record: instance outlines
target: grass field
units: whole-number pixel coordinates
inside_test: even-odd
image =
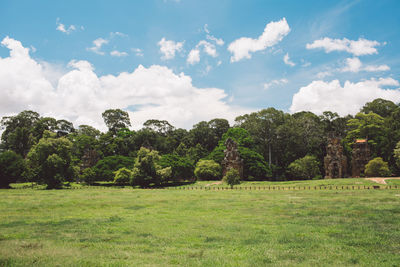
[[[212,191],[194,190],[142,190],[127,188],[120,189],[91,187],[77,190],[52,190],[22,189],[0,190],[0,266],[169,266],[173,265],[192,266],[400,266],[400,189],[372,190],[241,191],[237,190]],[[362,179],[327,180],[337,184],[365,183],[374,184]],[[295,184],[319,183],[317,181],[303,181]]]

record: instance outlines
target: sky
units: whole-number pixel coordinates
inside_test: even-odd
[[[319,114],[328,110],[344,115],[357,113],[366,102],[381,98],[400,103],[400,1],[394,0],[323,1],[243,0],[196,1],[192,0],[96,1],[17,1],[1,0],[0,8],[0,117],[16,114],[24,110],[34,110],[43,115],[71,121],[76,127],[86,123],[104,131],[105,126],[100,114],[107,109],[120,108],[128,112],[134,129],[139,129],[147,119],[167,120],[174,126],[189,129],[197,122],[226,117],[232,125],[236,116],[271,107],[291,113],[305,110]]]

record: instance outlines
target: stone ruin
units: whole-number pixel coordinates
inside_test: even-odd
[[[226,148],[224,151],[225,156],[222,162],[223,172],[223,176],[225,176],[226,172],[231,168],[235,169],[239,172],[240,178],[243,178],[243,158],[242,160],[238,151],[237,143],[233,140],[230,138],[228,138],[225,143]]]
[[[82,157],[81,171],[87,168],[93,167],[97,162],[99,158],[98,153],[93,149],[87,148],[87,150],[86,148]]]
[[[363,173],[364,175],[365,165],[369,162],[370,158],[370,149],[368,145],[367,139],[357,139],[353,145],[352,156],[352,177],[360,177]]]
[[[346,176],[347,172],[347,157],[343,153],[343,148],[340,142],[341,140],[338,138],[331,138],[326,148],[326,152],[327,154],[324,158],[325,179],[336,178],[342,178]]]

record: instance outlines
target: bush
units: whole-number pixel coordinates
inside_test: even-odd
[[[172,173],[171,167],[163,168],[156,163],[160,160],[160,157],[158,151],[152,150],[142,147],[138,152],[137,156],[132,173],[132,177],[131,182],[132,186],[137,186],[146,187],[152,185],[158,186],[167,181],[171,177]]]
[[[316,178],[321,176],[321,174],[319,168],[319,164],[315,156],[312,156],[308,155],[304,157],[296,160],[289,165],[288,168],[289,175],[293,178],[298,179],[311,179]]]
[[[394,157],[397,167],[400,168],[400,143],[399,141],[396,145],[396,146],[394,150]]]
[[[196,167],[194,173],[197,178],[201,180],[218,180],[221,176],[221,167],[219,164],[212,160],[199,160],[199,161],[196,165]]]
[[[114,172],[120,169],[126,167],[124,168],[132,169],[134,165],[135,160],[134,158],[123,156],[117,155],[115,156],[108,156],[98,161],[94,167],[94,170],[96,173],[97,178],[102,181],[113,181],[115,175]]]
[[[232,168],[230,168],[226,173],[224,177],[223,176],[223,181],[225,182],[233,188],[234,185],[240,184],[240,177],[239,173],[236,169]]]
[[[388,166],[388,163],[384,161],[383,160],[381,157],[376,157],[368,162],[365,166],[365,175],[368,177],[386,177],[391,175],[391,173]]]
[[[21,178],[23,171],[24,173],[25,166],[23,158],[19,155],[17,154],[13,151],[6,151],[0,154],[0,188],[9,188],[9,184],[17,181],[17,179]]]
[[[158,163],[162,168],[171,167],[171,178],[175,181],[183,180],[192,178],[194,174],[194,167],[190,160],[186,157],[180,156],[176,154],[166,154],[162,156]]]
[[[79,176],[80,180],[88,184],[93,184],[95,181],[97,176],[95,170],[92,168],[87,168],[83,170],[81,175]]]
[[[129,184],[132,178],[133,172],[125,167],[120,169],[115,172],[114,183],[120,185],[124,185]]]

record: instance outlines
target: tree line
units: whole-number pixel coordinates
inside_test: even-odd
[[[385,174],[400,175],[400,105],[380,98],[365,104],[358,114],[341,117],[336,112],[327,111],[319,116],[311,112],[301,112],[290,114],[273,108],[269,108],[237,117],[233,126],[226,119],[218,118],[208,121],[201,121],[188,130],[175,127],[165,120],[149,120],[144,123],[142,129],[136,131],[128,129],[131,125],[128,113],[120,109],[109,109],[101,114],[109,131],[102,132],[89,125],[79,125],[76,129],[70,121],[41,116],[37,112],[26,110],[14,116],[3,117],[0,123],[3,130],[0,147],[0,187],[6,187],[13,182],[31,182],[46,184],[48,188],[57,188],[62,186],[64,182],[84,182],[89,184],[100,181],[113,181],[117,184],[130,184],[134,186],[161,186],[196,179],[221,179],[221,162],[224,156],[225,142],[228,138],[235,140],[244,163],[244,180],[279,180],[323,178],[323,162],[329,137],[341,138],[345,154],[350,163],[352,145],[356,139],[362,138],[367,139],[371,150],[371,158],[380,158],[385,168]]]

